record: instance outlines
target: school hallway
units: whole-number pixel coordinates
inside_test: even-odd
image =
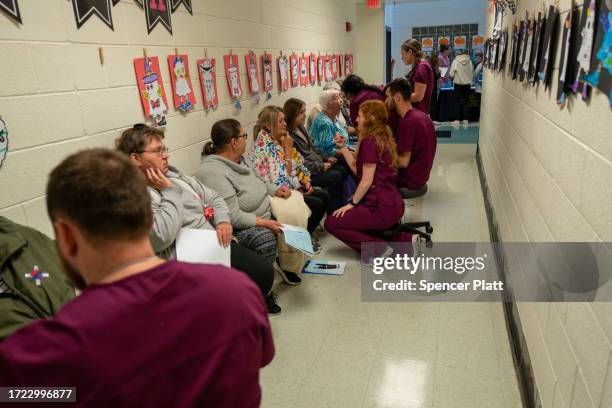
[[[362,303],[359,255],[328,234],[319,232],[324,251],[316,258],[349,261],[343,276],[303,275],[302,286],[291,287],[279,282],[274,286],[284,313],[271,319],[277,353],[271,365],[262,370],[263,408],[317,408],[321,407],[346,408],[463,408],[522,407],[501,303],[449,303],[427,302]],[[429,186],[429,192],[410,207],[410,220],[430,220],[434,229],[433,242],[489,242],[489,233],[475,155],[476,144],[439,144]]]

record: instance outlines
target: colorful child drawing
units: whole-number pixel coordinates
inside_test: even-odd
[[[300,84],[303,86],[307,86],[309,82],[309,69],[308,56],[301,55],[300,60]]]
[[[255,94],[259,93],[260,89],[259,79],[258,72],[257,57],[254,52],[250,51],[245,57],[245,62],[247,69],[247,75],[251,93]]]
[[[214,59],[205,58],[197,61],[198,71],[199,71],[200,83],[204,100],[204,106],[206,110],[212,109],[216,109],[218,105],[218,97],[216,75],[216,60]]]
[[[582,6],[584,7],[582,20],[581,39],[580,46],[576,60],[578,64],[576,70],[576,76],[572,84],[571,88],[574,93],[578,92],[578,89],[581,77],[589,73],[590,69],[591,60],[595,30],[595,19],[596,11],[595,6],[596,0],[586,0],[589,1],[588,8],[586,3]],[[582,96],[586,101],[588,87],[587,83],[583,83],[582,90]]]
[[[138,58],[134,60],[135,69],[137,77],[137,81],[142,104],[146,116],[152,119],[156,127],[161,127],[166,125],[167,101],[160,70],[158,57],[147,57],[145,58]]]
[[[224,55],[224,62],[226,74],[226,78],[230,94],[234,98],[239,98],[242,96],[242,92],[239,69],[238,64],[238,55]]]
[[[269,91],[273,89],[273,75],[272,58],[272,54],[264,53],[262,57],[263,75],[264,82],[263,83],[264,91]]]
[[[295,87],[299,86],[299,66],[298,59],[295,53],[292,53],[290,57],[291,73],[291,87]]]
[[[286,55],[281,55],[278,59],[279,78],[280,86],[280,91],[285,91],[289,89],[290,83],[290,73],[289,60]]]
[[[326,60],[326,57],[322,55],[319,55],[317,59],[318,80],[319,84],[320,83],[325,81],[324,61]]]
[[[315,85],[317,77],[317,57],[314,53],[310,55],[309,62],[309,69],[310,83],[313,87]]]
[[[333,79],[332,66],[331,62],[332,58],[332,56],[331,55],[327,55],[325,58],[325,80],[330,81]]]
[[[195,95],[191,87],[191,80],[189,70],[188,55],[172,55],[168,57],[168,62],[171,72],[171,82],[173,90],[173,95],[174,107],[178,109],[182,112],[187,112],[196,104]]]
[[[6,127],[6,125],[2,118],[0,116],[0,167],[1,167],[4,160],[8,151],[8,131]]]
[[[612,0],[607,0],[601,4],[599,18],[600,23],[597,34],[595,44],[597,51],[592,60],[591,65],[592,70],[590,74],[584,77],[584,80],[593,86],[598,88],[607,94],[611,105],[612,105]]]

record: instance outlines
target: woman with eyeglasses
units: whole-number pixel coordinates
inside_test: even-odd
[[[148,183],[154,217],[150,240],[157,255],[167,259],[176,258],[176,240],[182,228],[209,230],[215,230],[220,245],[231,248],[231,266],[247,274],[259,287],[266,300],[269,314],[279,314],[281,310],[275,302],[275,295],[271,292],[274,276],[274,270],[271,262],[246,246],[233,240],[233,228],[229,209],[222,196],[193,177],[182,174],[179,170],[169,165],[168,161],[169,157],[168,150],[164,144],[164,134],[161,130],[144,125],[137,125],[123,132],[115,142],[116,149],[126,155],[144,174]]]
[[[278,187],[270,183],[265,183],[256,176],[245,162],[243,156],[245,152],[248,134],[236,119],[225,119],[217,122],[213,125],[211,132],[211,140],[205,144],[202,154],[203,159],[200,169],[195,177],[203,183],[219,193],[228,205],[235,235],[240,243],[248,247],[267,259],[271,263],[275,262],[277,255],[276,234],[281,232],[281,224],[272,218],[270,202],[270,196],[283,197],[289,195],[289,189],[285,187]]]

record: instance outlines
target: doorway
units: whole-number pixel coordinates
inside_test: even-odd
[[[391,29],[388,25],[385,28],[386,31],[385,36],[385,50],[386,72],[386,83],[389,83],[392,79],[392,73],[393,69],[392,62],[392,47],[391,42],[392,38],[391,33]]]

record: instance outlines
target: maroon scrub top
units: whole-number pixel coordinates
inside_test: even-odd
[[[217,265],[192,264],[170,261],[147,271],[112,283],[90,286],[77,298],[63,307],[53,319],[37,321],[17,332],[0,344],[0,385],[11,386],[75,387],[78,407],[258,407],[261,399],[259,372],[273,357],[274,347],[266,309],[260,290],[244,273]]]
[[[399,122],[395,132],[398,154],[410,151],[411,155],[410,161],[408,167],[399,169],[398,185],[403,188],[414,189],[418,189],[422,187],[427,183],[433,164],[435,156],[437,144],[435,128],[431,119],[424,113],[413,108],[409,110]]]
[[[415,83],[421,83],[426,84],[426,92],[421,102],[412,102],[412,107],[428,114],[431,100],[434,82],[434,75],[430,64],[426,61],[421,61],[411,72],[408,79],[414,93],[415,91]]]
[[[379,100],[383,102],[385,101],[385,97],[378,93],[374,91],[364,89],[360,91],[353,100],[350,106],[350,117],[352,122],[355,127],[357,126],[357,119],[359,110],[362,103],[371,100]]]
[[[359,148],[359,154],[356,161],[358,183],[362,177],[364,164],[376,164],[376,169],[373,182],[365,197],[360,201],[365,205],[372,207],[391,206],[403,206],[403,201],[397,187],[397,171],[393,168],[391,153],[388,146],[385,146],[384,151],[379,155],[375,137],[370,137],[361,141]]]

